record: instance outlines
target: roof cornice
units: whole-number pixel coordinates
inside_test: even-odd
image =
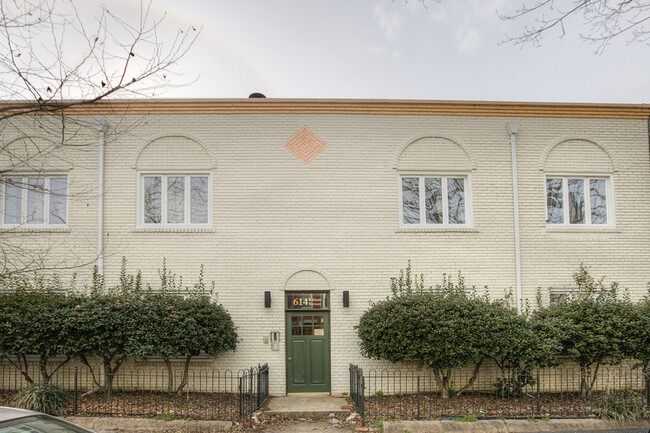
[[[156,114],[324,114],[391,115],[487,116],[499,117],[592,118],[641,119],[650,118],[650,104],[552,103],[467,101],[388,100],[337,99],[275,99],[249,98],[245,99],[155,99],[105,100],[89,104],[74,105],[74,101],[64,101],[73,105],[65,109],[67,114],[90,114],[94,115],[127,114],[139,115]],[[20,101],[0,102],[0,107],[21,103]]]

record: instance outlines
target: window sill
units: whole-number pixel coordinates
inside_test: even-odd
[[[620,230],[613,226],[607,226],[599,227],[591,225],[589,226],[554,226],[546,225],[547,232],[552,233],[620,233]]]
[[[52,227],[42,226],[30,227],[26,226],[12,227],[8,227],[0,227],[0,231],[5,232],[14,232],[25,233],[29,232],[50,233],[69,233],[71,228],[67,227]]]
[[[454,227],[446,226],[444,227],[401,227],[395,232],[398,233],[425,232],[431,233],[448,232],[456,232],[477,233],[480,231],[476,228],[470,227]]]
[[[172,233],[211,233],[215,232],[214,228],[210,227],[137,227],[132,231],[135,233],[165,233],[163,232]]]

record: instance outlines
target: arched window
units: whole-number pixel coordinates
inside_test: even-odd
[[[549,227],[568,226],[578,227],[583,226],[591,226],[598,227],[614,225],[613,204],[613,186],[612,182],[613,165],[611,160],[603,148],[591,142],[583,140],[567,140],[554,147],[546,157],[544,168],[545,178],[546,210],[546,222]]]
[[[420,228],[467,227],[471,226],[471,185],[470,180],[471,162],[463,148],[453,141],[439,137],[424,137],[411,143],[400,154],[397,166],[399,181],[399,224],[403,229]]]

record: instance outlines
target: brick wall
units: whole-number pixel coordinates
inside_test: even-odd
[[[162,259],[189,284],[197,277],[200,263],[204,265],[206,280],[215,280],[220,301],[231,312],[241,338],[238,351],[215,360],[217,368],[235,370],[267,360],[271,368],[271,394],[285,393],[284,319],[283,294],[289,277],[302,270],[316,271],[326,279],[331,293],[332,392],[347,391],[349,362],[380,368],[387,363],[366,360],[360,355],[354,326],[370,301],[390,295],[389,279],[411,260],[415,271],[424,273],[427,285],[439,282],[443,272],[454,274],[460,269],[469,285],[488,286],[494,297],[515,286],[513,205],[510,146],[506,123],[517,120],[521,125],[516,138],[518,150],[523,296],[534,305],[538,288],[570,286],[572,274],[583,261],[593,272],[630,289],[633,300],[645,294],[650,256],[650,225],[646,210],[650,205],[647,121],[641,120],[591,119],[315,114],[187,115],[150,115],[136,119],[107,117],[109,124],[138,123],[124,135],[107,135],[105,197],[106,274],[110,284],[118,275],[122,256],[126,256],[130,270],[142,269],[145,279],[155,283]],[[171,170],[211,170],[213,186],[212,228],[198,230],[145,230],[136,228],[137,170]],[[417,231],[400,231],[398,216],[398,167],[421,170],[465,170],[471,179],[472,228]],[[544,172],[550,170],[574,173],[612,172],[616,226],[605,230],[546,228]],[[96,146],[81,155],[74,153],[75,163],[70,173],[71,195],[81,194],[70,202],[70,228],[66,233],[42,234],[57,237],[52,256],[74,250],[79,256],[93,258],[96,246]],[[284,143],[305,127],[328,145],[306,164],[284,148]],[[262,338],[277,330],[281,332],[280,351],[272,351]],[[263,291],[272,292],[272,307],[265,310]],[[350,290],[350,308],[342,308],[343,290]],[[88,193],[80,194],[81,182]]]

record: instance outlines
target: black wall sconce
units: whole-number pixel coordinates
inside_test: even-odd
[[[343,291],[343,307],[349,307],[349,291]]]
[[[267,308],[271,308],[271,292],[269,291],[265,291],[264,294],[264,307]]]

